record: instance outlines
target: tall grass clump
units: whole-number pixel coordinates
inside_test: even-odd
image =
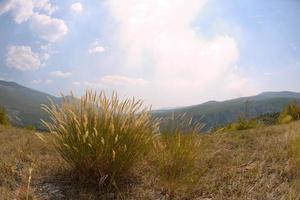
[[[173,199],[176,195],[190,188],[197,180],[197,162],[199,154],[199,150],[200,140],[198,134],[197,136],[199,126],[191,128],[191,121],[182,120],[181,123],[177,124],[176,129],[173,125],[171,126],[165,126],[171,128],[169,129],[165,128],[161,130],[161,134],[157,138],[151,165],[158,184],[169,199]],[[186,128],[190,125],[190,129]],[[183,119],[181,115],[179,118]],[[176,121],[181,121],[177,119]]]
[[[6,107],[0,106],[0,124],[6,126],[10,125],[9,119],[5,108]]]
[[[297,134],[293,140],[292,140],[290,148],[292,157],[295,162],[298,168],[299,166],[300,168],[300,134]]]
[[[79,100],[72,95],[71,97],[64,97],[60,106],[53,103],[49,106],[44,105],[43,109],[47,111],[50,115],[50,121],[44,123],[52,134],[54,138],[52,142],[62,157],[78,174],[79,178],[99,184],[100,181],[110,185],[117,186],[120,180],[128,176],[130,171],[140,159],[141,161],[147,152],[148,153],[153,143],[153,139],[156,128],[156,123],[151,120],[151,116],[149,111],[143,107],[142,101],[133,99],[120,100],[115,92],[109,97],[103,92],[99,93],[91,91],[87,91],[85,95]]]

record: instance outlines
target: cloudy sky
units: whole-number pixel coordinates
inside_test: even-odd
[[[300,92],[300,0],[151,0],[83,0],[79,1],[65,0],[0,0],[0,79],[15,81],[23,85],[57,95],[61,92],[66,93],[72,90],[76,95],[81,95],[86,88],[109,91],[116,90],[123,96],[134,96],[144,99],[146,104],[155,108],[196,104],[211,100],[221,100],[255,94],[264,91],[277,91],[288,90]]]

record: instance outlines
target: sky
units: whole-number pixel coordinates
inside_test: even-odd
[[[26,86],[58,96],[62,93],[67,94],[71,91],[78,96],[82,95],[86,89],[103,90],[110,94],[114,89],[123,97],[136,97],[144,100],[145,104],[158,108],[192,105],[211,100],[222,100],[244,96],[254,95],[264,91],[291,91],[300,92],[300,0],[132,0],[24,0],[0,0],[0,79],[14,81]]]

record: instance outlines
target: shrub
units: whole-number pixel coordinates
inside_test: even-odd
[[[278,119],[279,123],[283,123],[282,124],[291,122],[292,121],[299,120],[300,118],[300,107],[295,99],[286,106],[280,114],[279,118]]]
[[[239,117],[237,121],[238,122],[228,124],[225,128],[222,129],[222,131],[228,131],[245,130],[255,128],[258,126],[258,123],[256,119],[253,119],[247,120],[241,117]]]
[[[0,107],[0,124],[2,125],[6,125],[6,126],[10,124],[9,121],[5,107],[1,106]]]
[[[291,122],[294,121],[292,116],[287,114],[288,115],[282,115],[279,119],[279,123],[282,124],[286,124]]]
[[[106,96],[104,92],[98,93],[91,91],[87,91],[85,95],[81,97],[80,101],[76,99],[72,96],[68,98],[64,97],[61,106],[56,105],[52,102],[52,106],[42,106],[50,114],[51,122],[44,122],[54,137],[53,143],[64,160],[74,169],[78,172],[79,178],[97,183],[101,180],[107,184],[117,186],[122,177],[127,176],[129,172],[134,166],[151,148],[156,127],[156,123],[150,120],[151,116],[149,111],[142,107],[142,103],[140,100],[130,99],[120,100],[115,92],[110,98]]]
[[[36,131],[36,127],[33,125],[30,124],[25,127],[25,128],[30,131]]]
[[[171,200],[176,195],[175,191],[179,192],[186,189],[190,188],[197,179],[197,158],[199,154],[198,148],[200,143],[200,141],[197,135],[197,129],[193,128],[190,130],[185,129],[184,134],[179,126],[175,129],[171,130],[164,129],[161,134],[157,139],[151,164],[154,175],[157,179],[159,185],[169,197]]]

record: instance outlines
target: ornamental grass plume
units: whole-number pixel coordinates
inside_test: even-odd
[[[127,177],[131,169],[150,151],[153,144],[153,138],[157,129],[157,123],[151,119],[150,111],[144,108],[141,100],[131,99],[120,100],[115,92],[109,97],[103,92],[99,93],[91,91],[86,91],[85,95],[79,100],[72,95],[69,97],[63,97],[63,101],[60,105],[56,105],[53,100],[50,106],[43,105],[42,108],[49,113],[51,119],[47,122],[43,122],[53,136],[53,143],[56,148],[62,157],[77,173],[80,179],[91,181],[98,184],[101,181],[107,184],[117,186],[122,178]]]

